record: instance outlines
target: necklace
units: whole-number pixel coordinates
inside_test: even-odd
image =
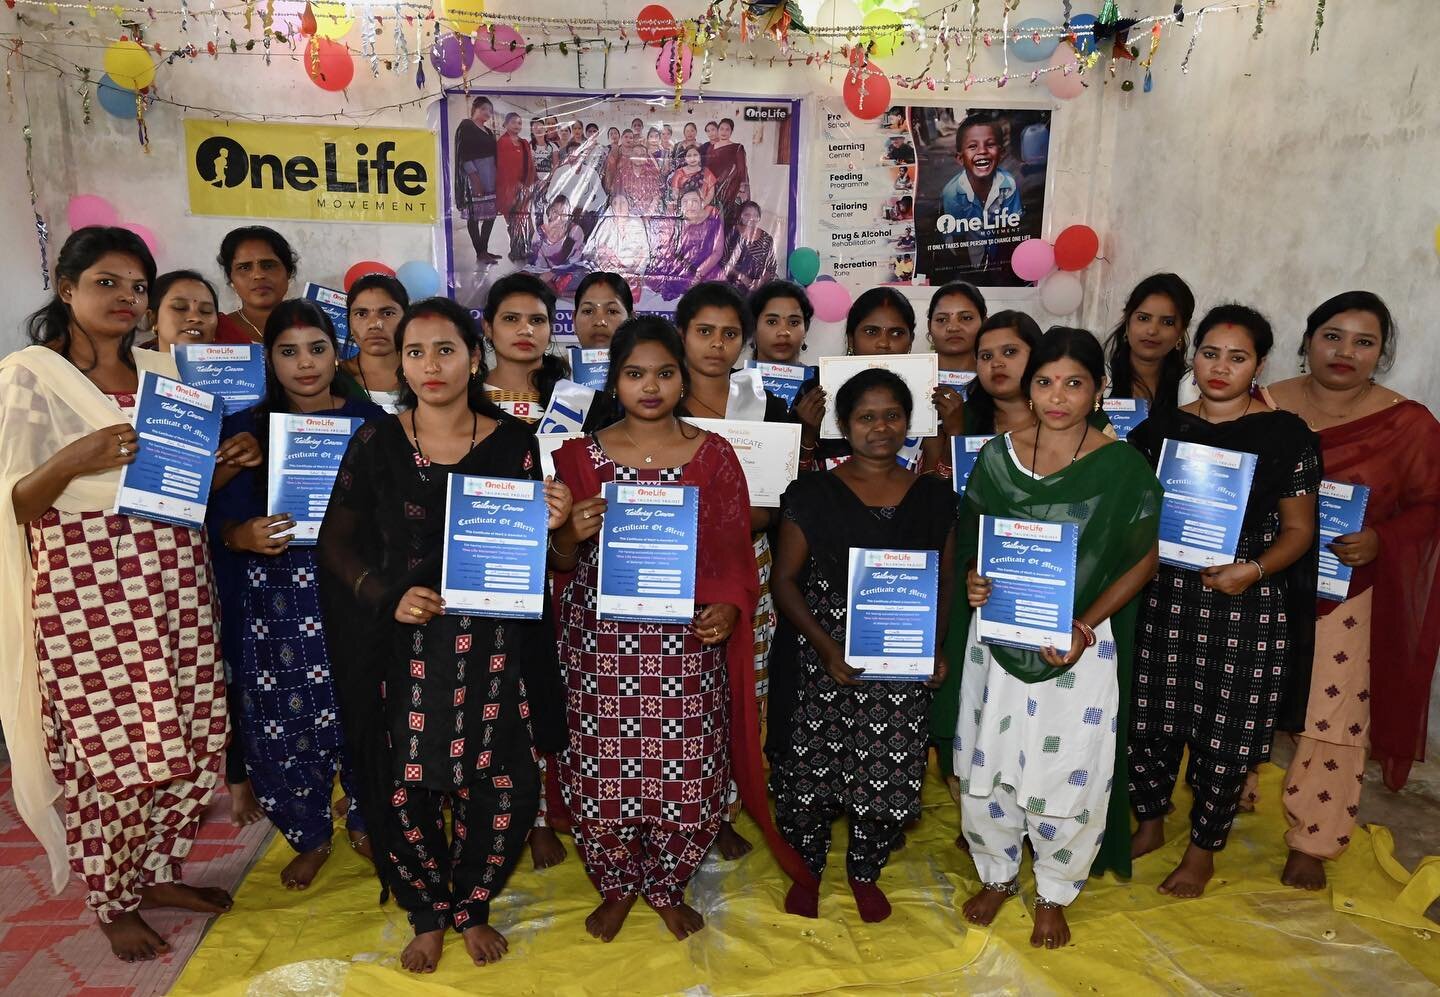
[[[642,449],[629,432],[626,422],[627,421],[623,420],[617,424],[637,453],[642,451]],[[654,460],[654,454],[642,454],[643,462],[647,465],[653,464]]]
[[[415,449],[422,462],[428,467],[430,461],[423,451],[418,425],[417,412],[411,411],[412,428],[415,439]],[[472,431],[467,454],[475,448],[478,429],[478,415],[472,409]],[[428,482],[428,476],[422,468],[421,477]]]
[[[1349,413],[1334,413],[1319,405],[1313,390],[1311,376],[1304,379],[1303,389],[1313,408],[1327,418],[1340,422],[1346,421],[1353,417]],[[1374,382],[1370,381],[1354,397],[1350,403],[1352,410],[1358,407],[1374,386]]]
[[[263,332],[250,321],[241,307],[233,314],[249,327],[255,340],[262,343],[264,338]]]
[[[1036,426],[1035,442],[1032,448],[1032,461],[1030,467],[1031,472],[1038,474],[1036,468],[1036,464],[1038,453],[1038,442],[1042,424],[1037,421]],[[1090,427],[1087,421],[1085,430],[1083,435],[1077,446],[1069,464],[1073,464],[1078,458],[1080,451],[1088,438]]]
[[[1197,408],[1199,417],[1207,421],[1213,422],[1206,413],[1205,406],[1205,399],[1202,397],[1199,401]],[[1253,396],[1247,395],[1247,400],[1246,407],[1236,419],[1244,418],[1248,413],[1253,403]]]
[[[692,393],[690,397],[698,404],[702,406],[719,418],[725,418],[725,413],[707,404],[696,395]]]

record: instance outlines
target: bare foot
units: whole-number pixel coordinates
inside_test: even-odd
[[[462,933],[466,949],[475,965],[482,966],[499,961],[508,950],[508,942],[503,935],[488,925],[475,925],[465,929]]]
[[[110,923],[99,921],[99,927],[110,943],[112,951],[117,958],[125,962],[148,961],[171,950],[168,943],[146,923],[136,910],[117,915]]]
[[[792,884],[785,898],[784,905],[786,912],[793,915],[811,918],[818,918],[818,882],[815,886],[804,885],[798,882]]]
[[[704,927],[704,919],[700,914],[688,905],[683,902],[675,906],[656,910],[666,926],[679,941],[697,932]]]
[[[353,850],[369,861],[374,862],[374,854],[372,844],[368,833],[347,829],[347,836]]]
[[[1213,852],[1199,847],[1191,842],[1178,866],[1157,888],[1158,892],[1180,898],[1196,898],[1203,895],[1206,885],[1214,873],[1214,861]]]
[[[401,953],[401,966],[412,973],[431,973],[435,971],[442,953],[445,929],[436,929],[417,934]]]
[[[1165,845],[1164,817],[1140,821],[1137,828],[1132,837],[1132,859],[1138,858]]]
[[[968,899],[962,907],[962,914],[968,922],[981,926],[989,926],[994,920],[1003,904],[1014,895],[1008,891],[983,888]]]
[[[1037,904],[1034,913],[1034,927],[1030,941],[1033,946],[1054,949],[1067,945],[1071,938],[1063,907],[1052,907]]]
[[[604,901],[586,918],[586,928],[590,935],[604,942],[611,942],[617,935],[638,897],[633,894],[621,899]]]
[[[566,858],[567,852],[555,831],[546,826],[533,827],[528,838],[534,869],[545,869],[559,864]]]
[[[229,783],[228,787],[232,802],[232,823],[241,827],[245,827],[264,819],[265,815],[254,793],[251,783],[248,779],[240,783]]]
[[[298,854],[280,873],[281,880],[287,889],[296,890],[305,890],[331,855],[331,845],[327,844],[322,847]]]
[[[177,908],[212,914],[221,914],[229,911],[233,905],[233,899],[227,891],[214,887],[195,887],[180,883],[166,883],[145,887],[140,890],[141,901],[140,909],[150,909],[164,907]]]
[[[1282,884],[1305,890],[1314,891],[1324,889],[1327,883],[1324,861],[1291,848],[1281,879]]]
[[[721,820],[718,834],[715,840],[715,846],[724,860],[733,861],[741,858],[752,850],[752,843],[738,833],[730,822]]]

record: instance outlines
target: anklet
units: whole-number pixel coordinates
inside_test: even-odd
[[[1048,900],[1036,894],[1034,905],[1036,910],[1063,910],[1066,905]]]
[[[982,889],[986,891],[1004,894],[1007,897],[1013,897],[1019,892],[1018,877],[1006,883],[996,883],[986,882],[982,883]]]

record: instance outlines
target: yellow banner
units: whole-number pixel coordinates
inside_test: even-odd
[[[320,221],[433,224],[437,218],[440,193],[435,136],[429,130],[334,127],[186,119],[187,181],[191,212],[198,215],[304,219]]]

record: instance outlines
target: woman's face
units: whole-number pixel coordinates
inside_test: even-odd
[[[551,321],[545,303],[537,296],[530,294],[510,294],[501,301],[492,321],[485,324],[498,360],[525,365],[537,364],[551,341]]]
[[[692,191],[686,193],[681,200],[681,212],[687,222],[696,223],[702,219],[704,214],[704,205],[698,193]]]
[[[298,408],[306,409],[306,400],[327,398],[336,371],[337,359],[334,344],[324,330],[312,325],[287,329],[276,339],[270,351],[270,363],[277,379]]]
[[[939,301],[929,319],[929,332],[937,354],[951,356],[967,356],[973,353],[975,336],[982,321],[981,317],[973,302],[964,294],[949,294]]]
[[[572,141],[577,142],[583,142],[584,138],[584,127],[582,123],[576,122],[570,126],[570,136]]]
[[[685,125],[682,133],[686,141],[692,143],[697,139],[697,128],[693,122]]]
[[[1102,386],[1096,384],[1090,373],[1073,358],[1066,357],[1044,365],[1035,372],[1030,383],[1030,399],[1036,417],[1047,430],[1066,430],[1084,421],[1094,409],[1100,397]]]
[[[876,387],[868,390],[858,400],[844,428],[845,436],[856,456],[893,461],[902,447],[908,431],[909,420],[902,406],[889,388]]]
[[[741,211],[739,218],[741,227],[752,230],[758,227],[760,221],[761,215],[759,210],[752,206],[748,206]]]
[[[661,136],[657,131],[651,130],[646,137],[646,144],[648,149],[652,154],[661,150]]]
[[[718,126],[718,135],[721,142],[729,142],[733,133],[733,126],[727,122],[721,122]]]
[[[1028,360],[1030,347],[1014,328],[998,328],[986,331],[977,341],[976,368],[978,381],[991,397],[1000,401],[1010,401],[1022,395],[1021,379]]]
[[[701,166],[701,156],[698,148],[692,146],[686,149],[685,156],[685,166],[692,171],[698,170]]]
[[[154,322],[158,343],[162,352],[171,352],[176,345],[204,344],[213,343],[217,334],[218,310],[208,287],[200,281],[186,279],[173,282],[161,300],[156,304]]]
[[[607,132],[607,138],[610,144],[615,144],[620,141],[622,136],[620,131],[614,127],[610,127]]]
[[[785,296],[778,296],[770,299],[764,306],[757,320],[755,353],[758,359],[766,362],[794,363],[803,345],[806,333],[803,310],[795,299]]]
[[[505,127],[506,134],[513,138],[518,136],[522,129],[522,120],[517,116],[506,119]]]
[[[908,354],[913,344],[914,334],[898,310],[890,304],[884,304],[862,317],[855,330],[852,342],[853,353],[860,356]]]
[[[401,354],[401,370],[406,383],[414,390],[419,406],[444,406],[464,397],[467,393],[472,365],[479,361],[466,347],[460,332],[452,322],[440,316],[422,316],[407,323]]]
[[[604,348],[609,346],[616,328],[630,317],[623,303],[612,287],[605,283],[597,283],[590,286],[576,305],[574,316],[574,329],[582,347],[588,349]]]
[[[1179,311],[1171,299],[1165,294],[1151,294],[1144,299],[1128,319],[1126,326],[1126,337],[1133,357],[1153,364],[1162,361],[1169,352],[1176,349],[1180,343],[1184,333]]]
[[[743,329],[740,316],[730,307],[705,306],[701,308],[682,331],[687,364],[692,373],[712,377],[728,377],[734,368],[744,344]]]
[[[1196,383],[1204,398],[1218,403],[1235,399],[1249,392],[1261,366],[1251,333],[1239,325],[1221,324],[1210,329],[1196,351],[1193,366]]]
[[[92,336],[107,338],[120,338],[132,332],[148,307],[148,281],[141,261],[127,253],[109,252],[102,256],[73,283],[62,278],[59,287],[61,299],[69,305],[73,322]]]
[[[537,120],[531,122],[531,132],[533,140],[543,141],[545,132],[545,126],[543,121]]]
[[[1383,345],[1380,320],[1369,311],[1352,310],[1339,313],[1319,327],[1310,338],[1307,350],[1307,366],[1311,376],[1324,387],[1336,390],[1359,387],[1373,378],[1381,357]]]
[[[645,421],[661,420],[669,417],[681,400],[683,387],[680,362],[661,345],[654,342],[641,342],[634,347],[620,368],[615,387],[620,405],[629,417]]]
[[[553,224],[562,221],[568,211],[568,203],[558,198],[549,205],[546,213],[547,221]]]
[[[395,353],[394,334],[403,315],[403,308],[387,293],[377,287],[360,292],[349,311],[349,325],[352,335],[362,351],[371,357],[393,357]]]
[[[493,114],[493,108],[489,103],[481,102],[472,110],[472,120],[478,125],[483,126],[487,124]]]
[[[236,249],[228,276],[232,287],[243,303],[258,311],[271,311],[288,296],[289,278],[284,263],[266,240],[256,239],[242,242]]]

